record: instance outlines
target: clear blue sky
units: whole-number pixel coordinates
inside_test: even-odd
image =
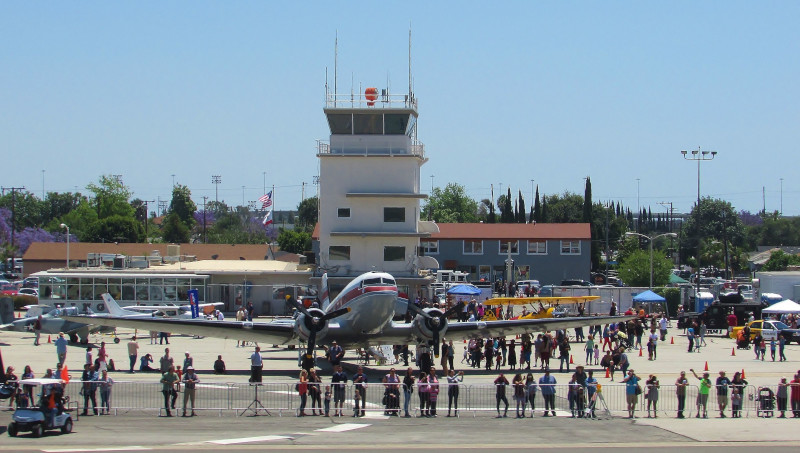
[[[684,161],[679,151],[701,148],[720,152],[714,161],[701,164],[701,193],[730,201],[736,209],[761,210],[763,186],[768,211],[779,210],[783,177],[783,214],[800,216],[800,184],[797,179],[800,114],[800,2],[679,1],[663,2],[393,2],[181,2],[49,2],[7,1],[0,3],[0,142],[3,158],[2,186],[24,186],[37,194],[46,191],[79,191],[102,174],[120,174],[137,197],[150,200],[170,198],[172,180],[189,186],[196,201],[215,196],[211,174],[222,175],[219,198],[235,206],[247,201],[260,197],[266,171],[266,186],[276,185],[276,208],[292,209],[300,202],[302,181],[311,195],[317,167],[315,140],[329,138],[323,111],[325,74],[333,81],[334,37],[339,36],[339,92],[372,85],[403,94],[408,86],[408,28],[413,28],[413,77],[420,108],[419,135],[431,160],[423,167],[422,188],[457,181],[476,199],[489,198],[490,185],[522,191],[529,208],[532,178],[543,193],[583,192],[584,176],[592,177],[594,200],[619,200],[629,207],[650,206],[654,212],[667,212],[657,202],[672,202],[680,213],[690,209],[697,195],[697,163]]]

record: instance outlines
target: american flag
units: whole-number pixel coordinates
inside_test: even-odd
[[[270,192],[265,195],[264,195],[258,199],[258,200],[262,202],[262,208],[260,209],[265,209],[271,206],[272,204],[272,191],[270,191]]]

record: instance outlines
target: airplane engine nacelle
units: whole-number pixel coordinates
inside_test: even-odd
[[[312,308],[307,311],[312,316],[306,316],[304,313],[299,315],[296,321],[295,330],[300,338],[304,341],[308,341],[312,330],[316,330],[316,340],[318,341],[326,336],[328,329],[328,321],[322,321],[321,319],[325,314],[321,309]]]
[[[432,317],[428,318],[418,315],[416,316],[413,322],[412,330],[415,336],[424,340],[430,341],[434,339],[434,332],[439,331],[439,338],[443,337],[447,329],[447,320],[442,317],[443,313],[441,310],[434,308],[428,308],[423,311]]]

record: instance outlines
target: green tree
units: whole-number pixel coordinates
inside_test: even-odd
[[[618,271],[620,277],[625,284],[636,287],[646,287],[649,285],[650,259],[649,251],[640,250],[636,250],[631,253],[620,263]],[[672,267],[671,263],[662,251],[654,250],[653,255],[653,287],[666,285],[669,281],[669,277]]]
[[[518,208],[517,219],[517,223],[526,223],[526,212],[524,199],[520,190],[518,196],[519,203]]]
[[[305,231],[298,231],[286,229],[281,229],[277,239],[277,241],[282,251],[285,251],[291,253],[302,253],[311,249],[311,237],[309,233]]]
[[[762,268],[762,271],[784,271],[791,265],[800,265],[800,255],[793,255],[787,254],[781,250],[775,250]]]
[[[318,220],[318,199],[316,196],[307,198],[298,205],[297,222],[296,226],[304,229],[308,231],[312,231]]]
[[[584,201],[582,196],[570,192],[566,192],[560,196],[556,195],[547,197],[548,217],[546,222],[553,223],[578,223],[582,221],[583,215],[583,205]]]
[[[592,192],[591,181],[589,177],[586,177],[585,189],[585,193],[583,203],[583,215],[582,219],[584,223],[592,223],[593,212],[592,199]]]
[[[543,219],[540,218],[542,217],[541,210],[539,191],[538,184],[536,187],[534,204],[533,209],[533,214],[532,221],[539,222]]]
[[[194,226],[196,222],[194,218],[194,214],[197,210],[197,205],[191,200],[191,192],[187,186],[178,184],[173,187],[172,198],[168,211],[170,214],[174,213],[187,229],[191,230]]]
[[[743,245],[746,236],[744,226],[741,220],[730,203],[722,200],[706,197],[701,200],[699,207],[695,206],[684,224],[682,231],[681,252],[682,257],[696,256],[699,239],[701,247],[701,265],[707,265],[702,259],[702,249],[712,244],[716,241],[723,243],[723,247],[738,246]],[[699,236],[697,227],[698,216],[700,221]]]
[[[116,215],[125,218],[130,217],[132,219],[135,215],[134,209],[129,202],[132,193],[127,189],[119,178],[114,177],[107,175],[102,175],[97,184],[91,183],[86,187],[93,195],[92,203],[97,212],[98,219],[102,219]]]
[[[431,218],[435,221],[441,223],[472,223],[477,221],[478,203],[473,199],[467,196],[464,186],[454,183],[448,183],[444,189],[436,187],[422,211],[422,217],[427,218],[432,213]]]
[[[190,241],[191,231],[181,219],[179,215],[175,212],[170,212],[164,220],[162,232],[163,241],[171,243],[187,243]]]
[[[88,229],[87,238],[88,242],[131,242],[129,243],[141,242],[144,236],[144,231],[142,225],[134,217],[125,217],[118,215],[112,215],[103,219],[99,219],[91,224]]]
[[[94,225],[98,220],[97,211],[87,199],[82,199],[77,207],[66,213],[59,218],[51,221],[48,225],[47,229],[51,231],[63,231],[59,224],[67,224],[70,228],[70,233],[74,235],[82,242],[91,242],[96,232]]]
[[[18,190],[12,191],[7,190],[4,195],[0,196],[0,208],[5,208],[14,213],[14,221],[17,231],[21,231],[25,228],[42,227],[46,222],[46,215],[47,209],[46,204],[39,199],[31,192]]]

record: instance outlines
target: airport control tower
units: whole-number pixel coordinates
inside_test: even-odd
[[[428,197],[420,191],[420,169],[427,160],[424,146],[417,138],[417,102],[413,95],[391,95],[386,91],[367,87],[363,94],[353,95],[327,94],[324,111],[330,130],[330,142],[320,142],[317,149],[320,162],[320,190],[318,267],[340,283],[368,271],[384,271],[392,274],[401,286],[405,280],[410,294],[425,281],[419,277],[419,269],[438,268],[438,263],[433,258],[417,256],[420,240],[439,230],[436,223],[420,220],[420,200]]]

